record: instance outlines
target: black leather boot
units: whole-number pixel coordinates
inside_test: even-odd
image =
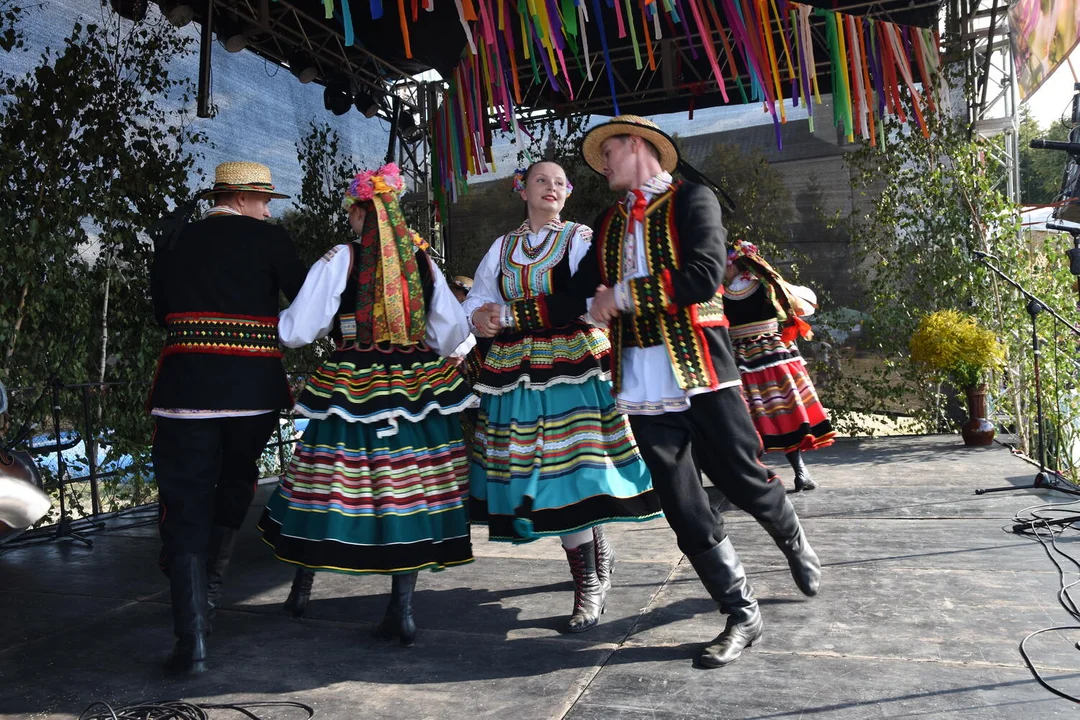
[[[794,488],[795,492],[807,491],[816,489],[818,486],[811,476],[802,458],[802,454],[800,450],[795,450],[786,454],[788,460],[795,473],[794,482]]]
[[[615,558],[615,553],[608,542],[602,525],[597,525],[592,528],[593,540],[595,548],[597,576],[605,593],[611,589],[611,579]]]
[[[206,670],[207,651],[206,642],[207,627],[206,576],[206,558],[202,555],[188,553],[175,555],[171,558],[170,579],[171,599],[174,622],[174,632],[177,638],[173,651],[165,664],[165,672],[171,675],[181,675],[201,673]]]
[[[283,613],[299,618],[303,616],[309,601],[315,574],[313,570],[303,567],[298,567],[294,576],[290,592],[287,599],[283,605]]]
[[[388,640],[396,637],[404,648],[414,646],[417,629],[413,612],[413,597],[418,575],[417,571],[410,573],[393,575],[391,597],[384,617],[380,624],[374,628],[373,634],[377,639]]]
[[[597,573],[597,559],[595,542],[587,542],[573,549],[564,549],[567,555],[575,587],[574,608],[567,627],[568,632],[579,633],[590,629],[596,625],[605,609],[606,597],[606,590],[601,583]]]
[[[208,618],[213,619],[220,604],[223,590],[223,580],[231,559],[238,535],[238,530],[222,526],[213,526],[207,557],[207,596]]]
[[[744,569],[729,539],[725,538],[722,542],[710,550],[689,558],[703,584],[717,604],[721,612],[728,615],[725,628],[699,655],[698,664],[704,667],[717,668],[731,663],[739,658],[743,650],[760,641],[763,631],[763,623],[757,602],[747,581]]]
[[[759,522],[771,536],[787,558],[792,576],[800,590],[807,596],[814,596],[818,592],[821,575],[821,562],[806,538],[798,517],[789,500],[785,496],[781,516],[781,521],[777,524],[758,518]]]

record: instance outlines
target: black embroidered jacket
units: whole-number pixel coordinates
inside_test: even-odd
[[[151,281],[156,322],[166,329],[166,339],[148,403],[149,407],[172,409],[223,410],[286,409],[292,404],[277,335],[277,319],[281,292],[291,301],[302,285],[307,272],[286,232],[279,226],[244,216],[215,215],[187,225],[172,249],[161,248],[155,253]]]

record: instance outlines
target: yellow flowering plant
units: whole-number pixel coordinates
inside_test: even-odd
[[[943,310],[924,316],[909,343],[912,362],[930,372],[943,376],[951,376],[960,389],[982,385],[985,372],[1004,363],[1004,348],[992,332],[979,326],[974,318],[952,310]]]

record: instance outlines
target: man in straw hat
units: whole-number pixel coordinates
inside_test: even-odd
[[[160,499],[161,568],[170,578],[176,645],[165,667],[171,673],[201,672],[205,667],[208,620],[220,599],[222,578],[256,486],[258,460],[278,420],[279,411],[291,407],[292,399],[281,359],[277,328],[280,293],[293,300],[307,274],[287,233],[279,226],[266,223],[269,200],[288,196],[275,192],[268,167],[253,162],[228,162],[217,166],[214,187],[199,194],[215,203],[200,220],[185,226],[156,250],[152,272],[152,290],[156,320],[167,332],[149,402],[155,421],[153,458]]]
[[[449,284],[451,290],[459,303],[463,303],[468,295],[471,291],[473,286],[473,279],[467,276],[458,275],[453,277]]]
[[[699,478],[702,470],[736,506],[752,514],[768,531],[787,558],[794,579],[804,595],[816,595],[820,580],[820,562],[807,540],[779,479],[758,460],[761,444],[740,391],[741,380],[733,356],[721,299],[726,259],[725,232],[717,197],[703,185],[671,180],[680,158],[671,138],[650,121],[626,114],[589,130],[581,151],[589,166],[606,177],[611,189],[625,195],[594,222],[594,241],[566,292],[490,308],[482,332],[561,325],[585,312],[587,298],[593,296],[590,313],[595,320],[611,325],[612,379],[618,410],[627,414],[670,525],[706,589],[728,616],[724,631],[697,657],[703,667],[720,667],[737,659],[762,633],[762,618],[741,562],[725,532],[721,515],[713,510]]]

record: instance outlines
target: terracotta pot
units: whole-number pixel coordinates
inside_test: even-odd
[[[961,427],[961,433],[966,446],[986,446],[991,445],[995,436],[995,426],[987,419],[986,388],[983,384],[977,387],[970,387],[966,389],[969,419]]]

